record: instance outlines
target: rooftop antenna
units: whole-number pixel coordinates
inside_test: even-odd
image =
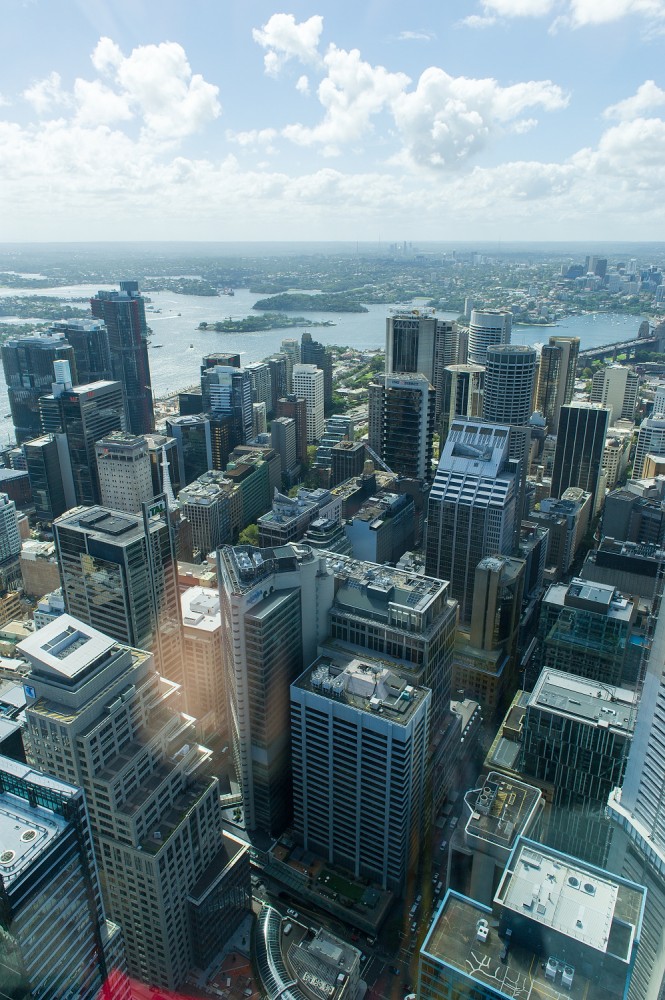
[[[162,485],[163,491],[166,497],[167,509],[170,511],[177,509],[177,504],[170,478],[170,473],[166,451],[166,447],[162,445],[162,459],[161,463],[162,469]]]

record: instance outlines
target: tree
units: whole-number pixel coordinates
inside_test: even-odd
[[[259,542],[259,531],[258,526],[255,522],[246,526],[239,534],[238,543],[249,545],[258,546]]]

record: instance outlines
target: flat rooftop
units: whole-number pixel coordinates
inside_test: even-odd
[[[517,844],[497,890],[495,903],[522,916],[527,916],[534,922],[603,954],[609,954],[628,964],[631,958],[633,939],[639,930],[646,890],[584,862],[523,838]]]
[[[335,553],[328,553],[328,565],[335,575],[337,583],[336,602],[340,604],[348,604],[360,610],[377,611],[381,608],[387,608],[388,603],[402,605],[414,611],[424,612],[435,598],[448,589],[447,582],[408,571],[371,563]]]
[[[32,865],[66,827],[64,819],[46,811],[33,809],[22,799],[14,795],[0,794],[0,841],[2,845],[0,852],[0,874],[6,888],[22,875],[28,866]]]
[[[507,778],[496,772],[490,772],[484,780],[481,787],[465,793],[465,801],[471,810],[471,814],[465,829],[466,835],[509,851],[519,835],[523,833],[538,806],[542,796],[538,788],[516,780]]]
[[[103,655],[118,645],[116,640],[102,633],[68,614],[63,614],[34,633],[20,643],[19,650],[37,672],[68,682],[76,682],[82,679],[91,667],[96,664]]]
[[[397,672],[393,665],[366,656],[358,657],[341,653],[333,655],[324,652],[294,683],[295,687],[314,692],[323,697],[346,704],[358,710],[378,715],[391,723],[407,725],[430,692],[428,688],[414,686]]]
[[[57,525],[69,529],[78,529],[106,542],[111,541],[115,544],[126,544],[145,534],[142,517],[102,507],[97,506],[89,508],[80,507],[66,513],[57,519]]]
[[[475,901],[459,895],[449,890],[436,914],[421,950],[421,965],[430,957],[435,961],[450,966],[469,980],[469,989],[474,981],[496,992],[497,996],[511,1000],[520,997],[530,1000],[561,1000],[565,996],[575,1000],[620,1000],[624,997],[625,977],[618,983],[609,981],[609,977],[587,979],[580,968],[576,968],[571,989],[560,989],[560,975],[556,984],[546,979],[544,968],[546,957],[531,949],[512,943],[504,961],[500,960],[505,942],[498,936],[496,922],[490,909]],[[489,924],[489,932],[486,942],[477,940],[477,921],[485,919]]]
[[[627,623],[631,620],[634,608],[633,602],[622,596],[613,586],[581,579],[575,577],[570,584],[554,584],[549,587],[543,599],[543,604],[576,608]]]
[[[528,700],[528,707],[538,708],[563,717],[575,719],[580,722],[607,728],[630,735],[634,728],[636,712],[635,692],[545,667],[541,673]]]
[[[208,587],[195,586],[187,589],[180,597],[183,626],[197,629],[203,632],[212,633],[221,627],[221,618],[219,592]]]

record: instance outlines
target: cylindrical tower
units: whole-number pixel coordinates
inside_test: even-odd
[[[469,329],[468,354],[468,361],[477,364],[485,365],[486,361],[486,351],[490,345],[510,344],[512,324],[512,313],[508,311],[485,311],[473,309]]]
[[[526,426],[533,411],[533,400],[537,366],[537,353],[534,348],[523,345],[504,344],[487,347],[485,381],[483,403],[483,417],[491,422]]]

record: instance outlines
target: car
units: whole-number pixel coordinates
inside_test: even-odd
[[[415,921],[413,921],[411,925],[411,932],[414,933],[416,932],[417,928],[417,922]]]
[[[448,841],[444,839],[444,841],[443,839],[440,846],[440,850],[443,851],[446,849]]]
[[[422,895],[420,894],[419,894],[416,896],[415,903],[419,905],[422,899]]]
[[[395,966],[391,966],[390,969],[391,974],[396,976],[400,974],[400,969]]]
[[[438,893],[440,893],[442,889],[443,885],[442,881],[441,880],[437,883],[435,891]]]
[[[361,963],[366,961],[367,960],[367,956],[365,953],[361,953],[360,958]]]
[[[453,819],[451,820],[449,825],[451,830],[455,829],[458,823],[458,817],[453,817]]]
[[[294,918],[295,919],[297,919],[299,915],[297,911],[295,909],[291,908],[287,908],[287,914]]]

